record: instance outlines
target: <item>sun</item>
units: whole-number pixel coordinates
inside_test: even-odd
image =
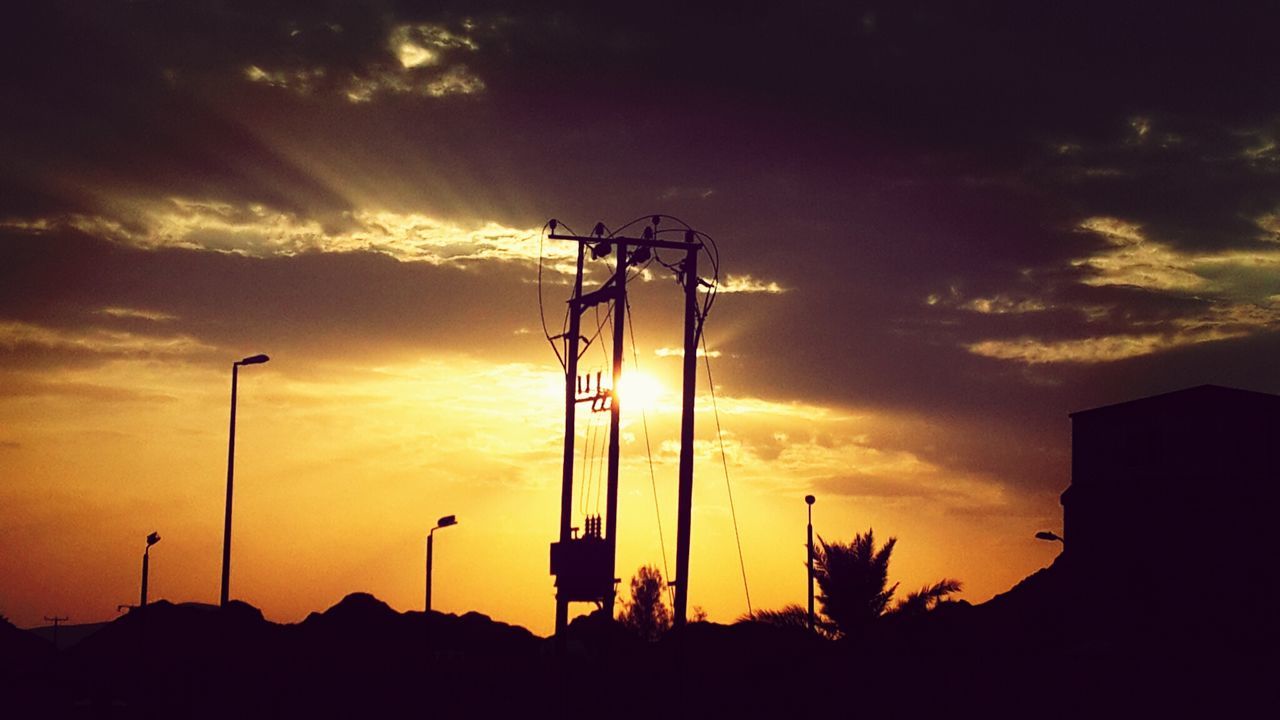
[[[654,376],[642,371],[629,370],[623,373],[619,382],[617,392],[623,411],[639,410],[648,411],[656,409],[667,393],[666,388],[660,380]]]

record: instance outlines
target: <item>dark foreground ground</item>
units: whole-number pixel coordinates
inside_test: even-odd
[[[655,643],[640,642],[611,622],[585,618],[574,623],[561,644],[477,614],[398,613],[371,596],[358,593],[296,625],[271,624],[252,606],[176,605],[162,601],[130,613],[60,652],[32,633],[0,624],[0,717],[217,718],[658,717],[999,717],[1022,718],[1275,716],[1280,700],[1275,632],[1206,631],[1204,623],[1150,623],[1135,609],[1084,616],[1052,598],[1064,597],[1051,575],[1041,572],[1007,595],[979,607],[950,603],[923,617],[883,624],[860,638],[832,643],[799,630],[744,623],[728,626],[698,622]]]

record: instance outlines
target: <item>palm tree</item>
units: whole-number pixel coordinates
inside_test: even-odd
[[[820,536],[814,559],[814,575],[820,591],[818,595],[823,614],[834,624],[839,633],[846,636],[858,633],[884,614],[898,585],[888,585],[888,566],[897,539],[891,537],[881,547],[877,548],[873,532],[870,528],[866,534],[856,534],[850,543],[828,542]]]
[[[910,593],[907,597],[899,601],[891,612],[896,616],[907,617],[915,617],[924,614],[935,607],[940,602],[945,601],[951,593],[959,592],[962,588],[962,582],[952,579],[943,579],[930,586],[925,586],[921,590]]]
[[[806,608],[797,604],[789,604],[777,610],[765,609],[743,614],[737,618],[736,622],[757,622],[762,624],[799,630],[808,631],[808,612]],[[826,622],[819,618],[815,626],[817,633],[823,637],[834,638],[834,630],[830,623]]]
[[[816,629],[826,637],[856,637],[883,616],[914,617],[924,614],[962,588],[958,580],[945,579],[914,592],[891,606],[898,584],[888,585],[888,566],[897,540],[891,537],[878,548],[872,529],[864,534],[856,534],[850,543],[828,542],[819,537],[814,557],[814,576],[819,588],[818,599],[822,605]],[[755,621],[778,626],[808,629],[808,614],[806,609],[798,605],[789,605],[779,610],[764,610],[740,617],[739,622]]]

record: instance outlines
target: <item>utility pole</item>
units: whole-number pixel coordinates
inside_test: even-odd
[[[60,623],[67,621],[70,618],[65,616],[61,617],[55,615],[54,617],[44,616],[44,620],[53,623],[53,642],[56,650],[58,648],[58,632]]]
[[[682,266],[682,276],[685,293],[682,415],[681,424],[681,443],[679,459],[677,531],[676,583],[673,614],[674,627],[682,627],[686,624],[687,612],[693,478],[693,447],[698,336],[700,332],[698,325],[697,291],[699,282],[697,272],[698,248],[689,248]]]
[[[549,239],[578,242],[576,274],[569,306],[567,333],[549,339],[564,340],[565,394],[565,436],[559,540],[551,545],[551,573],[557,577],[556,634],[567,628],[569,602],[596,601],[612,616],[616,593],[617,512],[619,483],[621,402],[617,390],[621,377],[627,300],[627,270],[648,261],[659,249],[686,253],[678,273],[686,291],[685,330],[685,389],[681,460],[681,536],[678,545],[684,549],[676,586],[677,623],[684,624],[689,543],[688,528],[691,513],[694,387],[696,380],[696,349],[701,320],[697,299],[697,254],[704,249],[695,231],[684,227],[684,242],[657,239],[659,216],[654,216],[652,227],[646,228],[641,238],[607,235],[603,225],[598,223],[590,237],[557,233],[558,223],[551,219]],[[572,525],[576,404],[590,402],[592,412],[610,410],[605,524],[602,537],[600,517],[588,516],[583,537],[574,537]],[[581,342],[581,314],[600,304],[612,302],[612,388],[605,389],[597,373],[595,391],[591,391],[591,379],[577,376]],[[599,289],[583,293],[584,253],[589,249],[596,259],[616,252],[614,273]]]
[[[625,314],[627,301],[626,288],[626,275],[628,267],[627,243],[619,243],[616,247],[617,264],[613,283],[616,294],[614,300],[612,375],[612,394],[608,457],[605,540],[607,544],[608,577],[615,582],[610,584],[605,607],[610,617],[613,617],[616,591],[616,540],[620,447],[620,421],[621,405],[617,391],[620,386],[622,372]]]
[[[580,242],[577,248],[576,271],[573,294],[570,300],[569,325],[566,339],[565,367],[566,371],[565,384],[565,440],[563,460],[561,514],[559,532],[559,543],[561,547],[568,547],[571,540],[572,509],[577,396],[575,385],[577,378],[581,325],[581,313],[578,306],[582,293],[582,278],[586,245]],[[565,589],[558,588],[555,623],[555,631],[558,636],[567,626],[570,595]],[[553,558],[553,574],[557,568]]]

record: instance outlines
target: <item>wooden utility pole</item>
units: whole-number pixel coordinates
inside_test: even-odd
[[[608,576],[612,581],[605,605],[609,617],[613,617],[616,592],[616,541],[620,448],[620,421],[621,405],[618,391],[622,376],[622,371],[625,316],[627,300],[626,287],[626,275],[628,267],[627,245],[624,241],[616,246],[616,270],[614,278],[615,293],[613,315],[612,393],[607,475],[605,540],[607,544]]]
[[[683,263],[682,272],[685,295],[683,380],[681,439],[679,462],[678,495],[676,581],[673,615],[674,627],[684,627],[687,617],[693,477],[693,442],[695,418],[695,397],[697,370],[698,322],[698,283],[697,266],[698,248],[690,248]]]
[[[60,623],[67,621],[70,618],[65,616],[60,617],[55,615],[54,617],[44,616],[44,620],[47,621],[52,622],[53,626],[53,643],[56,649],[58,649],[58,634]]]
[[[577,375],[581,325],[581,312],[578,306],[582,293],[582,278],[586,245],[580,242],[577,249],[576,272],[573,294],[570,300],[569,325],[565,346],[565,439],[563,461],[561,513],[559,531],[559,542],[565,546],[571,541],[571,535],[575,429],[577,400],[575,384]],[[558,636],[567,626],[569,594],[562,589],[557,590],[555,631]]]

